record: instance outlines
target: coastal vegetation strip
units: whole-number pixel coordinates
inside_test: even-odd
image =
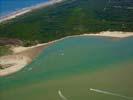
[[[18,17],[12,20],[0,24],[0,37],[7,37],[20,39],[22,41],[30,44],[29,40],[30,41],[37,41],[40,43],[48,42],[54,40],[67,36],[73,35],[77,35],[87,33],[95,33],[103,31],[119,31],[132,32],[133,30],[133,12],[130,10],[121,8],[121,9],[112,8],[112,4],[108,4],[107,1],[109,0],[65,0],[65,1],[54,5],[39,9]],[[106,5],[106,10],[104,10],[104,9]],[[125,5],[128,6],[128,5],[129,4]]]

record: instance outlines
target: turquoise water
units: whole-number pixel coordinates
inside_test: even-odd
[[[75,77],[74,79],[81,76],[81,80],[76,80],[76,84],[81,82],[84,84],[88,81],[82,80],[86,77],[90,78],[91,79],[90,75],[94,73],[103,69],[116,68],[126,67],[127,66],[122,66],[119,64],[123,63],[123,65],[127,62],[131,63],[133,66],[133,38],[116,39],[101,37],[92,37],[79,36],[75,37],[70,37],[55,43],[46,49],[29,65],[24,68],[24,69],[17,73],[6,77],[0,78],[0,96],[1,100],[26,100],[30,99],[35,100],[39,97],[39,100],[61,100],[56,92],[58,88],[64,88],[68,89],[68,91],[75,87],[73,78],[71,77]],[[81,100],[80,96],[76,97],[72,96],[70,100]],[[110,97],[110,99],[106,97],[106,99],[111,100],[124,100],[120,98],[118,98]],[[124,83],[125,89],[127,85],[128,87],[131,80],[128,80],[127,83]],[[84,88],[80,85],[77,87],[81,87],[81,91],[86,87],[89,85],[84,85]],[[114,88],[116,83],[112,83],[109,87]],[[67,79],[70,83],[64,83]],[[126,93],[129,93],[129,90],[126,91],[122,90]],[[90,98],[88,97],[87,97],[83,100],[87,100]],[[85,95],[81,93],[80,93],[81,97]],[[90,100],[100,100],[95,98]],[[105,79],[103,83],[107,83]],[[85,77],[84,74],[88,74]],[[35,95],[33,97],[33,99],[31,95]],[[80,91],[80,90],[77,90],[77,92]],[[61,85],[62,87],[58,87]],[[76,92],[75,95],[76,96]]]

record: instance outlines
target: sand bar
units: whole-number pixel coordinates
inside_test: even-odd
[[[20,70],[27,65],[30,60],[28,57],[24,56],[21,56],[18,55],[14,56],[10,56],[12,57],[8,56],[4,57],[0,59],[1,63],[0,61],[1,65],[10,64],[15,64],[12,66],[5,69],[7,70],[0,70],[0,76],[4,76],[9,75],[16,72]]]
[[[14,73],[19,71],[25,67],[27,65],[32,62],[32,61],[35,57],[39,55],[39,53],[41,53],[44,49],[50,45],[51,44],[48,44],[44,45],[40,45],[33,47],[29,48],[28,46],[28,48],[24,50],[20,50],[21,52],[14,53],[13,55],[9,55],[1,57],[0,58],[0,64],[1,66],[12,65],[7,68],[1,69],[0,70],[0,77],[6,76]]]
[[[86,34],[80,35],[69,36],[56,40],[46,43],[38,44],[34,46],[28,47],[21,47],[23,46],[15,47],[10,48],[12,49],[14,53],[13,55],[3,56],[5,57],[0,57],[0,65],[9,64],[16,64],[8,68],[2,69],[0,69],[0,76],[4,76],[9,75],[16,72],[20,70],[30,63],[31,63],[32,60],[42,52],[46,48],[50,45],[54,43],[70,37],[81,36],[97,36],[108,37],[123,38],[133,36],[133,32],[120,32],[114,31],[116,32],[105,31],[107,32],[103,32],[92,34],[94,33],[90,34]]]

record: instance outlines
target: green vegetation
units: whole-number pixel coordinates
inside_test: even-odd
[[[32,41],[30,40],[26,40],[22,42],[24,43],[22,44],[24,47],[28,47],[34,45],[36,45],[40,42],[36,40]]]
[[[0,56],[9,55],[7,54],[12,54],[12,52],[9,48],[9,46],[0,46]]]
[[[108,3],[108,0],[67,0],[65,2],[51,6],[46,8],[40,9],[24,15],[20,17],[6,23],[0,24],[0,37],[6,37],[15,38],[19,39],[23,41],[29,41],[32,43],[26,42],[26,47],[35,43],[31,41],[46,42],[60,38],[65,36],[79,34],[94,32],[107,31],[107,30],[114,31],[133,31],[133,10],[131,9],[126,9],[127,6],[128,8],[128,3],[127,5],[123,5],[122,8],[114,8],[113,5]]]

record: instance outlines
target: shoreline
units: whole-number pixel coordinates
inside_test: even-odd
[[[12,64],[12,66],[10,67],[4,69],[6,70],[2,69],[4,70],[0,70],[0,77],[9,75],[19,71],[27,65],[27,64],[32,60],[25,56],[13,55],[15,56],[9,55],[11,56],[7,56],[0,59],[1,61],[1,63],[0,61],[1,65],[5,65]]]
[[[57,42],[62,40],[66,38],[78,36],[94,36],[105,37],[120,38],[124,38],[133,36],[133,32],[128,32],[116,31],[110,32],[112,31],[104,31],[97,33],[92,33],[88,34],[84,33],[86,34],[77,35],[67,36],[60,39],[55,40],[45,43],[41,43],[34,46],[26,47],[18,46],[20,47],[12,47],[11,49],[14,53],[18,53],[26,50],[35,48],[39,46],[43,46]]]
[[[2,62],[6,62],[5,61],[7,62],[5,63],[3,63],[3,65],[6,64],[6,63],[8,64],[13,64],[15,63],[15,65],[11,66],[8,68],[7,68],[0,70],[0,77],[9,75],[16,72],[20,71],[22,69],[27,65],[32,62],[32,60],[36,57],[46,48],[52,44],[59,41],[63,40],[67,38],[78,36],[92,36],[105,37],[120,38],[124,38],[128,37],[133,36],[133,32],[118,32],[116,31],[112,32],[108,31],[104,31],[104,32],[97,33],[93,34],[94,33],[90,34],[86,34],[76,35],[63,37],[63,38],[48,42],[48,43],[37,44],[37,45],[29,47],[21,47],[23,46],[16,47],[12,47],[11,49],[14,53],[13,55],[9,55],[2,57],[0,57],[0,65],[2,65]],[[16,62],[14,62],[15,60]]]
[[[106,37],[119,38],[124,38],[133,36],[133,32],[129,32],[115,31],[103,31],[95,34],[91,33],[93,34],[82,34],[85,36],[99,36]]]
[[[33,11],[34,10],[35,10],[45,7],[53,5],[57,3],[60,3],[64,1],[65,0],[53,0],[49,1],[42,3],[37,4],[33,6],[23,8],[19,10],[15,11],[8,15],[0,17],[0,23],[2,23],[6,21],[8,21],[20,16]]]
[[[10,75],[19,71],[32,62],[34,59],[35,58],[46,48],[51,44],[46,44],[44,45],[40,45],[33,48],[28,48],[25,50],[15,53],[15,52],[11,55],[4,56],[0,57],[0,66],[8,66],[7,68],[1,69],[0,70],[0,77],[2,77]],[[10,66],[7,65],[12,65]]]

